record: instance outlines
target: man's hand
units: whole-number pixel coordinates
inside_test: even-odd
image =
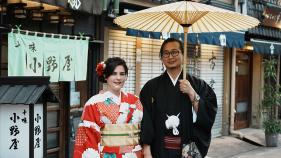
[[[196,113],[198,111],[199,103],[200,102],[194,102],[194,98],[195,98],[197,94],[195,90],[193,88],[188,80],[184,79],[180,80],[179,79],[180,84],[180,86],[179,84],[180,88],[181,92],[182,92],[188,95],[192,103],[193,107]]]
[[[188,80],[184,79],[180,80],[179,79],[180,85],[180,90],[184,93],[189,94],[187,95],[192,95],[196,92],[195,91]],[[192,98],[195,96],[191,96]]]

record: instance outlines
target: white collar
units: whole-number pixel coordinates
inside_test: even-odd
[[[180,71],[180,72],[175,79],[175,81],[168,72],[167,70],[167,73],[169,76],[174,86],[175,86],[180,75],[182,71]]]
[[[121,98],[122,90],[119,96],[117,96],[111,92],[110,91],[106,91],[104,94],[105,98],[110,98],[114,103],[119,104],[121,103]]]

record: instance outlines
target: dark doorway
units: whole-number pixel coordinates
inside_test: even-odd
[[[234,129],[240,129],[249,127],[251,112],[251,91],[252,85],[251,87],[252,78],[251,73],[252,75],[252,69],[251,65],[252,59],[252,55],[250,52],[238,51],[236,57],[236,76],[235,105],[235,109],[236,111],[234,121]]]

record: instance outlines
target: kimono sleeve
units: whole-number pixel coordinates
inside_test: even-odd
[[[196,90],[199,95],[200,95],[199,106],[197,114],[197,119],[195,123],[194,124],[193,132],[195,140],[196,143],[203,157],[207,154],[211,139],[211,130],[214,123],[217,111],[217,99],[215,94],[213,90],[205,81],[201,80],[197,80],[195,84]]]
[[[217,100],[216,95],[213,90],[206,82],[202,81],[200,81],[199,94],[200,95],[199,106],[197,114],[197,119],[196,124],[201,128],[207,131],[210,131],[214,123],[216,114],[217,112]]]
[[[148,82],[142,89],[140,93],[140,100],[142,104],[143,108],[143,118],[141,124],[141,131],[140,140],[142,144],[146,144],[150,145],[151,144],[154,137],[154,130],[152,114],[153,98],[151,91],[152,87],[153,88],[151,84]]]
[[[100,130],[104,125],[100,120],[100,114],[95,104],[89,104],[91,105],[86,105],[84,109],[81,122],[77,130],[75,143],[74,150],[74,154],[73,158],[78,158],[87,157],[87,155],[91,155],[91,157],[100,157],[99,145],[101,138]]]

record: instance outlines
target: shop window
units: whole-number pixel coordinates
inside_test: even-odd
[[[53,133],[48,133],[47,136],[47,149],[54,148],[58,147],[59,145],[59,141],[58,143],[59,138],[58,140],[59,136],[59,133],[57,132]]]
[[[48,112],[47,115],[47,128],[54,127],[55,127],[59,126],[59,122],[58,121],[59,115],[57,111],[50,111],[52,112]]]

